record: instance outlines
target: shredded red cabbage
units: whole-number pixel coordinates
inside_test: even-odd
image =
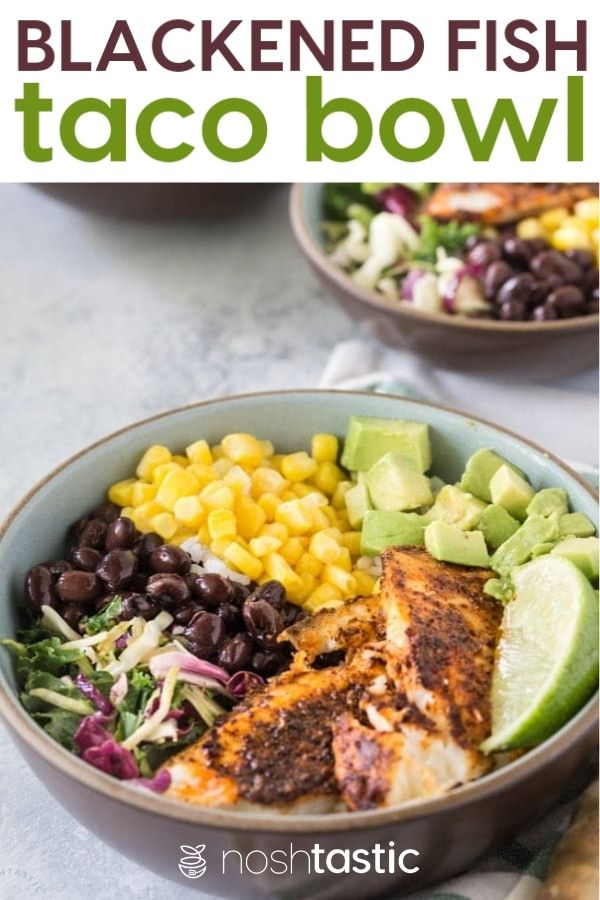
[[[169,772],[165,770],[160,770],[151,778],[135,778],[134,783],[138,786],[143,787],[158,793],[162,793],[167,790],[171,782],[171,776]]]
[[[98,713],[84,717],[79,724],[74,736],[74,742],[78,749],[82,753],[91,747],[99,746],[113,736],[104,727],[111,721],[111,717]]]
[[[79,689],[94,705],[100,712],[106,715],[111,715],[114,711],[114,707],[110,700],[106,697],[82,674],[78,674],[74,679],[75,683]]]
[[[139,770],[133,754],[118,743],[111,736],[101,744],[89,747],[82,754],[83,760],[104,772],[121,779],[131,779],[139,776]]]
[[[418,202],[418,196],[409,188],[402,185],[396,185],[396,186],[384,189],[377,196],[378,201],[386,211],[400,215],[409,220],[416,210]]]
[[[228,693],[236,697],[242,696],[248,692],[251,688],[264,684],[265,680],[257,674],[249,671],[238,671],[228,679],[226,686]]]

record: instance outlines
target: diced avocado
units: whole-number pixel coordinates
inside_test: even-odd
[[[527,509],[535,493],[530,484],[522,477],[507,465],[503,464],[497,470],[491,478],[489,486],[492,502],[503,507],[514,517],[520,520],[525,519]]]
[[[495,550],[517,531],[520,526],[518,521],[510,515],[506,509],[499,505],[489,504],[484,510],[477,524],[479,529],[483,532],[487,545],[493,550]]]
[[[504,604],[511,601],[514,596],[514,586],[509,578],[492,578],[487,580],[483,588],[483,592]]]
[[[441,489],[445,486],[445,482],[439,477],[434,475],[435,476],[430,476],[430,485],[434,499],[434,501]]]
[[[424,533],[425,545],[428,552],[437,560],[470,566],[488,567],[489,563],[489,557],[482,531],[476,531],[465,532],[460,527],[438,520],[427,525]]]
[[[566,490],[559,488],[544,488],[536,493],[529,504],[526,511],[527,515],[537,515],[548,516],[557,511],[562,515],[568,513],[568,496]]]
[[[528,517],[518,530],[497,549],[491,559],[491,565],[493,569],[501,574],[508,574],[513,566],[520,565],[530,559],[533,548],[542,543],[556,541],[559,536],[559,515],[555,513],[548,517],[536,515]]]
[[[532,548],[530,555],[531,559],[550,553],[555,546],[556,546],[556,542],[541,542]]]
[[[366,484],[358,483],[345,493],[344,499],[350,524],[356,529],[360,528],[367,510],[368,511],[373,509]]]
[[[491,478],[502,465],[507,465],[519,475],[524,476],[522,470],[507,461],[490,449],[479,449],[468,460],[459,486],[463,490],[472,494],[484,501],[491,502],[491,496],[489,486]]]
[[[445,485],[439,491],[433,505],[426,515],[428,521],[440,520],[457,526],[464,530],[469,530],[475,526],[485,508],[485,503],[468,493],[453,485]]]
[[[425,524],[422,516],[415,513],[400,512],[368,511],[364,517],[361,536],[361,554],[368,556],[376,556],[389,546],[417,545],[422,546],[424,542],[424,532]]]
[[[588,517],[582,513],[568,513],[561,516],[559,522],[560,536],[571,536],[584,538],[594,535],[596,530],[594,525]]]
[[[570,559],[591,581],[597,580],[599,575],[599,563],[600,543],[597,537],[571,537],[559,542],[550,553]]]
[[[342,465],[353,471],[369,470],[381,457],[390,452],[394,452],[410,459],[422,474],[431,466],[431,454],[428,425],[423,423],[363,416],[354,416],[350,418],[341,461]]]
[[[428,478],[421,473],[413,461],[404,456],[391,452],[386,454],[377,461],[367,473],[366,481],[371,501],[376,509],[387,511],[397,511],[412,510],[432,503],[432,496]]]

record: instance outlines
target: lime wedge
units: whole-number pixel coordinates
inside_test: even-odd
[[[590,583],[579,569],[566,558],[543,556],[513,570],[512,576],[516,597],[505,608],[492,685],[492,734],[480,747],[485,752],[532,746],[542,741],[563,725],[591,695],[598,681],[598,598]]]

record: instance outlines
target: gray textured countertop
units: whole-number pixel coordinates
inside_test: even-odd
[[[334,304],[324,303],[287,227],[287,188],[271,186],[256,218],[248,214],[212,222],[136,223],[98,217],[65,206],[26,186],[0,185],[0,442],[3,463],[0,469],[0,516],[39,478],[65,457],[113,429],[166,408],[224,394],[269,388],[315,386],[335,338],[350,336],[351,325]],[[2,760],[2,814],[0,818],[0,899],[13,900],[42,894],[52,900],[82,897],[98,900],[200,896],[150,874],[106,847],[69,817],[45,790],[18,755],[0,725],[0,753]]]

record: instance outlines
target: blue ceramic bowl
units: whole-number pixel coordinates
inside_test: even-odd
[[[594,699],[550,740],[499,771],[443,797],[390,810],[287,818],[192,808],[120,783],[87,765],[53,742],[28,716],[19,703],[10,659],[4,651],[0,657],[0,707],[17,745],[43,783],[72,814],[115,849],[168,878],[184,881],[178,870],[181,844],[206,844],[207,873],[186,885],[220,896],[247,899],[277,896],[326,898],[367,898],[389,890],[408,892],[456,874],[546,810],[589,757],[596,740],[597,713]],[[213,443],[230,431],[248,431],[271,439],[282,452],[309,446],[311,434],[328,430],[344,436],[350,415],[361,414],[426,421],[431,427],[435,473],[451,483],[457,479],[468,456],[481,447],[490,446],[525,470],[535,488],[557,486],[566,488],[574,508],[597,520],[595,495],[575,474],[545,451],[504,430],[446,409],[390,396],[328,391],[293,391],[228,398],[179,409],[130,426],[89,447],[59,467],[30,492],[8,518],[0,535],[0,570],[1,576],[0,635],[13,635],[25,572],[40,559],[60,557],[67,526],[84,512],[103,501],[108,484],[129,475],[144,449],[156,441],[180,449],[201,435]],[[267,872],[255,877],[234,870],[222,875],[221,854],[225,849],[271,853],[276,849],[308,849],[318,842],[325,850],[362,848],[389,841],[418,850],[420,871],[412,875],[320,875],[297,869],[292,879]]]

